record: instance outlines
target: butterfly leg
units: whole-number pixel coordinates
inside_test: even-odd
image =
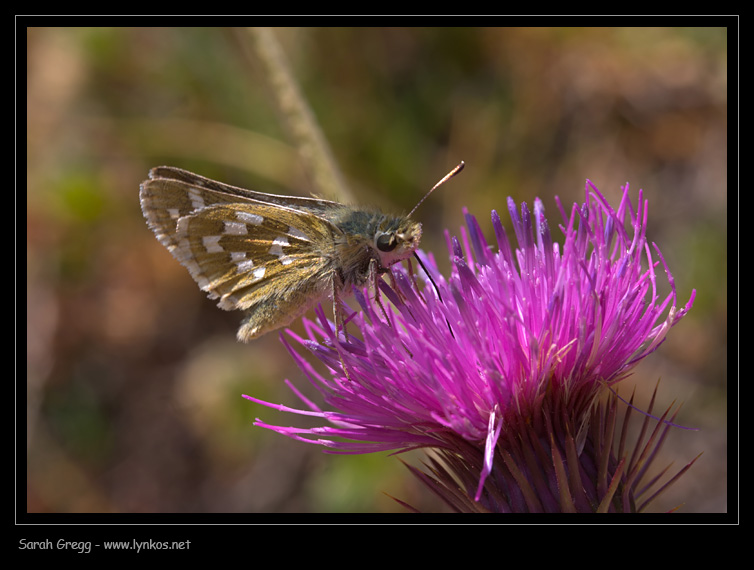
[[[334,271],[331,280],[333,307],[333,316],[335,324],[335,335],[339,338],[341,330],[342,330],[345,341],[348,342],[348,335],[343,316],[343,312],[340,303],[340,297],[338,290],[339,288]]]
[[[338,354],[341,366],[347,380],[351,381],[349,373],[341,352],[340,343],[341,345],[340,332],[342,328],[344,341],[348,343],[348,335],[346,325],[343,318],[342,309],[340,305],[340,297],[338,293],[338,282],[334,271],[331,278],[331,287],[333,303],[333,316],[335,323],[335,330],[334,347]]]
[[[378,265],[377,259],[372,258],[370,261],[370,265],[369,274],[372,280],[372,284],[374,289],[374,300],[379,306],[388,325],[392,327],[392,325],[385,309],[381,301],[381,295],[379,289],[379,281],[383,273],[389,273],[391,278],[391,283],[395,290],[395,283],[391,272],[387,269]]]

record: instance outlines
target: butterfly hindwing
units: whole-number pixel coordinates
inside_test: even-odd
[[[295,283],[311,276],[325,275],[329,259],[321,254],[322,244],[326,243],[331,229],[327,222],[295,211],[283,211],[278,207],[256,204],[237,203],[232,205],[216,205],[207,207],[179,220],[177,226],[175,255],[183,265],[187,267],[198,284],[214,298],[220,298],[219,306],[225,309],[246,309],[255,304],[258,297],[266,297],[265,290],[278,288],[286,292]]]

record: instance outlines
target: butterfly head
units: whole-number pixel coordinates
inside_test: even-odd
[[[421,224],[408,218],[394,218],[381,225],[374,235],[374,248],[378,253],[383,267],[387,267],[412,255],[418,246],[420,241],[422,230]]]

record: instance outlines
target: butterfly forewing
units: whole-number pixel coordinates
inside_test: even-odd
[[[313,213],[339,206],[335,203],[302,198],[294,199],[308,206],[303,211],[277,203],[288,198],[259,193],[223,184],[173,167],[159,167],[150,170],[150,179],[142,183],[140,195],[144,215],[159,240],[188,270],[200,287],[225,310],[242,309],[250,311],[238,337],[247,340],[289,322],[330,292],[332,256],[322,254],[340,230],[327,220]]]
[[[326,217],[334,210],[342,209],[342,205],[336,202],[315,198],[309,198],[297,196],[285,196],[258,192],[230,185],[210,179],[176,167],[160,166],[150,170],[149,174],[150,182],[160,180],[174,183],[176,188],[192,187],[197,192],[205,192],[209,197],[208,205],[215,203],[232,203],[245,200],[260,202],[306,211]]]

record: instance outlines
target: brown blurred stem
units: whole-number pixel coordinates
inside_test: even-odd
[[[310,172],[317,192],[337,201],[346,202],[351,201],[351,194],[344,183],[328,145],[290,70],[286,57],[272,29],[264,27],[252,27],[233,30],[246,56],[254,59],[262,64],[263,71],[281,115],[304,162],[305,168]]]

